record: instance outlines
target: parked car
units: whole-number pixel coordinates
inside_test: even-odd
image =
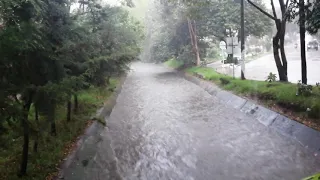
[[[319,45],[317,41],[310,41],[307,45],[307,50],[313,49],[317,51],[318,51],[318,47]]]

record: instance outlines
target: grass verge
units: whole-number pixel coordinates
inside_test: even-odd
[[[249,80],[233,79],[232,77],[220,74],[216,72],[211,68],[201,67],[192,67],[184,70],[187,72],[194,75],[199,76],[204,79],[212,82],[218,85],[222,88],[233,92],[237,94],[259,102],[277,111],[311,127],[315,129],[320,130],[320,87],[314,87],[311,95],[307,96],[297,95],[297,84],[276,82],[270,82],[272,83],[261,81]]]
[[[40,122],[43,128],[41,128],[42,133],[39,139],[38,153],[33,152],[32,148],[34,140],[34,133],[31,131],[30,138],[29,158],[27,171],[28,175],[22,178],[18,178],[17,175],[20,163],[22,147],[22,138],[21,129],[17,128],[16,131],[10,131],[3,137],[1,137],[0,158],[0,179],[9,180],[21,179],[26,180],[38,180],[51,179],[50,177],[54,176],[60,163],[74,148],[77,138],[84,133],[84,130],[94,121],[90,120],[91,116],[95,114],[97,109],[103,106],[104,103],[112,93],[116,85],[118,85],[118,79],[111,79],[109,89],[92,87],[84,91],[78,93],[79,108],[77,114],[72,114],[72,119],[70,122],[66,122],[66,106],[59,106],[56,110],[56,120],[57,136],[51,136],[49,133],[49,126],[45,119],[40,118]],[[30,118],[30,125],[33,126],[32,118]]]
[[[185,64],[181,61],[179,61],[175,59],[171,59],[163,63],[165,64],[165,65],[172,68],[177,69],[183,66]]]

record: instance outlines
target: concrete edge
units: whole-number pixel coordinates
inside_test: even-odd
[[[184,72],[177,72],[187,80],[199,86],[206,91],[211,95],[216,97],[222,102],[236,109],[237,109],[258,121],[265,126],[269,128],[273,129],[282,134],[295,140],[320,159],[320,132],[298,122],[288,118],[280,114],[265,107],[231,93],[222,89],[213,83],[205,80],[201,77],[196,77],[192,75],[188,74]]]
[[[98,133],[105,128],[104,127],[100,122],[94,121],[90,126],[86,128],[84,134],[79,137],[78,138],[75,149],[64,159],[63,160],[60,165],[59,168],[58,176],[57,176],[53,178],[54,180],[63,179],[64,177],[64,171],[69,168],[73,161],[75,160],[80,149],[83,145],[86,139]],[[128,74],[125,74],[120,77],[118,85],[115,89],[114,92],[108,99],[104,104],[104,106],[97,110],[96,115],[92,116],[92,120],[95,116],[97,118],[104,119],[110,115],[113,109],[113,108],[116,104],[116,100],[122,89],[122,87],[126,79],[127,75]]]

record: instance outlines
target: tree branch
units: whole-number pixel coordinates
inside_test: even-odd
[[[286,6],[285,8],[284,0],[279,0],[280,10],[281,8],[282,15],[285,15],[286,11]]]
[[[286,6],[285,7],[287,11],[287,9],[289,4],[289,0],[286,1]]]
[[[276,18],[271,15],[267,12],[262,9],[256,5],[250,0],[247,0],[249,4],[250,4],[260,11],[260,12],[264,14],[268,17],[274,20],[276,20]]]

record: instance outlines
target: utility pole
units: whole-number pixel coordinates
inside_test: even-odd
[[[241,79],[244,80],[245,78],[245,41],[244,24],[244,0],[241,0],[241,35],[240,33],[241,39],[241,61],[242,59],[241,68]]]

